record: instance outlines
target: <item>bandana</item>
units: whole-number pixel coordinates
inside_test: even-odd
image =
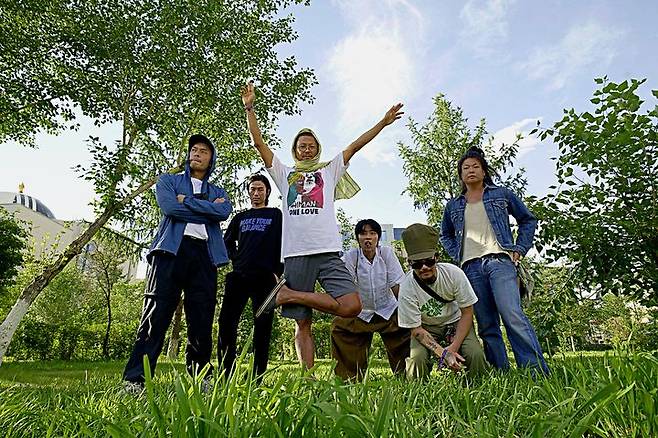
[[[327,166],[330,162],[319,162],[322,149],[319,140],[313,131],[308,128],[302,128],[294,138],[291,151],[295,165],[293,174],[292,172],[287,181],[291,184],[299,179],[302,173],[312,172]],[[334,200],[346,199],[350,199],[360,190],[359,186],[346,171],[336,184],[334,196]],[[310,135],[315,139],[318,146],[318,152],[315,157],[307,160],[298,160],[296,156],[296,144],[297,140],[300,136],[306,134]]]

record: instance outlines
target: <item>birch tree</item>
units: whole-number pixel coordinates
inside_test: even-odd
[[[0,60],[0,140],[11,138],[28,145],[34,145],[34,136],[39,130],[54,131],[76,126],[76,114],[82,114],[93,119],[96,125],[119,124],[122,133],[111,145],[91,136],[87,143],[92,160],[88,167],[78,167],[80,177],[92,182],[97,196],[93,201],[96,217],[83,233],[49,264],[25,287],[0,328],[0,363],[16,329],[32,303],[48,283],[78,254],[100,229],[109,224],[128,226],[143,237],[152,231],[147,229],[159,216],[150,190],[160,173],[182,171],[186,150],[186,140],[193,132],[202,132],[215,141],[217,152],[217,169],[215,181],[229,189],[234,187],[233,177],[238,169],[249,166],[255,158],[246,132],[239,90],[246,78],[258,77],[266,105],[258,108],[265,132],[271,132],[279,114],[295,114],[301,101],[311,101],[310,88],[316,81],[312,71],[298,67],[294,57],[280,59],[274,47],[292,41],[297,37],[291,26],[294,18],[280,13],[283,8],[306,2],[299,0],[252,0],[236,2],[222,2],[210,0],[51,0],[47,2],[27,1],[3,5],[0,11],[3,51]],[[27,88],[47,91],[35,93]]]

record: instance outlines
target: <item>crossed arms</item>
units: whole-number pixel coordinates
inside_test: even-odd
[[[199,224],[214,224],[226,220],[232,211],[232,206],[223,189],[220,189],[220,196],[212,201],[193,198],[193,197],[180,194],[177,194],[173,185],[171,175],[162,175],[156,185],[156,198],[158,204],[165,215],[180,221]]]

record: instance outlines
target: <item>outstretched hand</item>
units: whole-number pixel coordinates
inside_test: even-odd
[[[404,112],[400,111],[403,106],[402,102],[392,106],[386,113],[383,119],[385,125],[389,125],[395,121],[401,118],[404,113]]]
[[[249,81],[241,90],[241,95],[244,106],[253,106],[255,99],[255,86],[253,81]]]

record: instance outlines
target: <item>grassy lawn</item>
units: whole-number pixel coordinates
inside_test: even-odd
[[[230,382],[218,381],[211,393],[201,394],[198,383],[186,376],[183,364],[162,362],[143,396],[133,397],[121,391],[120,377],[125,362],[4,362],[0,369],[0,436],[282,436],[374,436],[598,436],[658,436],[658,359],[655,353],[621,355],[599,354],[558,356],[551,360],[552,376],[535,380],[529,374],[514,370],[506,374],[492,373],[475,381],[446,372],[435,372],[426,382],[405,382],[392,377],[384,362],[376,361],[365,383],[346,385],[333,378],[330,361],[320,361],[315,371],[304,374],[295,363],[273,363],[261,386],[251,379],[245,365]]]

